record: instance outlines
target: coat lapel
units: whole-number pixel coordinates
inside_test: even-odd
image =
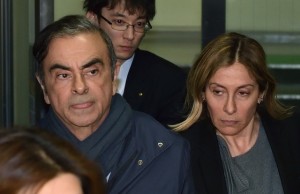
[[[299,172],[299,168],[296,167],[300,165],[299,164],[300,152],[299,154],[300,142],[296,140],[299,139],[299,124],[294,121],[296,120],[290,118],[284,121],[276,120],[272,118],[265,112],[261,111],[260,114],[263,126],[264,126],[268,139],[270,145],[277,165],[278,171],[280,176],[283,189],[285,193],[293,193],[300,188],[298,184],[300,176],[296,173]]]
[[[143,69],[145,65],[144,66],[145,60],[143,63],[141,53],[137,50],[134,57],[131,67],[129,71],[127,79],[123,96],[129,103],[132,107],[134,109],[138,109],[144,101],[144,99],[147,95],[149,86],[148,82],[149,80]]]
[[[192,126],[184,135],[190,141],[191,147],[191,164],[196,186],[198,193],[209,193],[207,192],[222,194],[227,194],[226,184],[223,169],[218,143],[214,128],[212,126],[209,122],[202,120]]]

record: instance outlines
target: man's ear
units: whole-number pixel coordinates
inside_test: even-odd
[[[96,14],[90,11],[89,10],[86,14],[86,19],[87,17],[89,21],[98,26],[99,24],[98,18]]]
[[[47,104],[50,104],[50,101],[48,96],[47,91],[45,87],[43,82],[37,74],[36,77],[36,78],[38,82],[39,83],[41,88],[43,92],[44,99]]]

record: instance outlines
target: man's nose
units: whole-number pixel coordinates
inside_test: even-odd
[[[72,92],[75,94],[84,94],[88,92],[88,87],[85,80],[83,75],[77,75],[79,76],[75,76],[73,82]]]

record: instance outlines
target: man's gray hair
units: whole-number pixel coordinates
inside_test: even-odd
[[[113,79],[116,61],[116,57],[111,40],[107,34],[101,29],[96,25],[89,21],[85,16],[79,15],[68,15],[52,23],[42,30],[37,37],[33,46],[33,54],[36,61],[36,75],[40,78],[43,83],[44,81],[43,61],[48,53],[50,43],[53,39],[58,38],[70,36],[75,36],[82,33],[98,33],[104,41],[107,47],[111,65],[112,77]]]

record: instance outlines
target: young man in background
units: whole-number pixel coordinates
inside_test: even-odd
[[[184,71],[174,64],[150,52],[142,50],[138,48],[144,36],[152,28],[150,21],[155,17],[155,0],[85,0],[83,6],[86,11],[86,15],[92,22],[96,24],[106,32],[112,40],[117,59],[117,63],[120,67],[118,78],[118,85],[117,92],[124,97],[133,109],[147,113],[151,115],[157,120],[165,126],[176,123],[182,120],[182,110],[184,102],[186,90],[186,76]]]

